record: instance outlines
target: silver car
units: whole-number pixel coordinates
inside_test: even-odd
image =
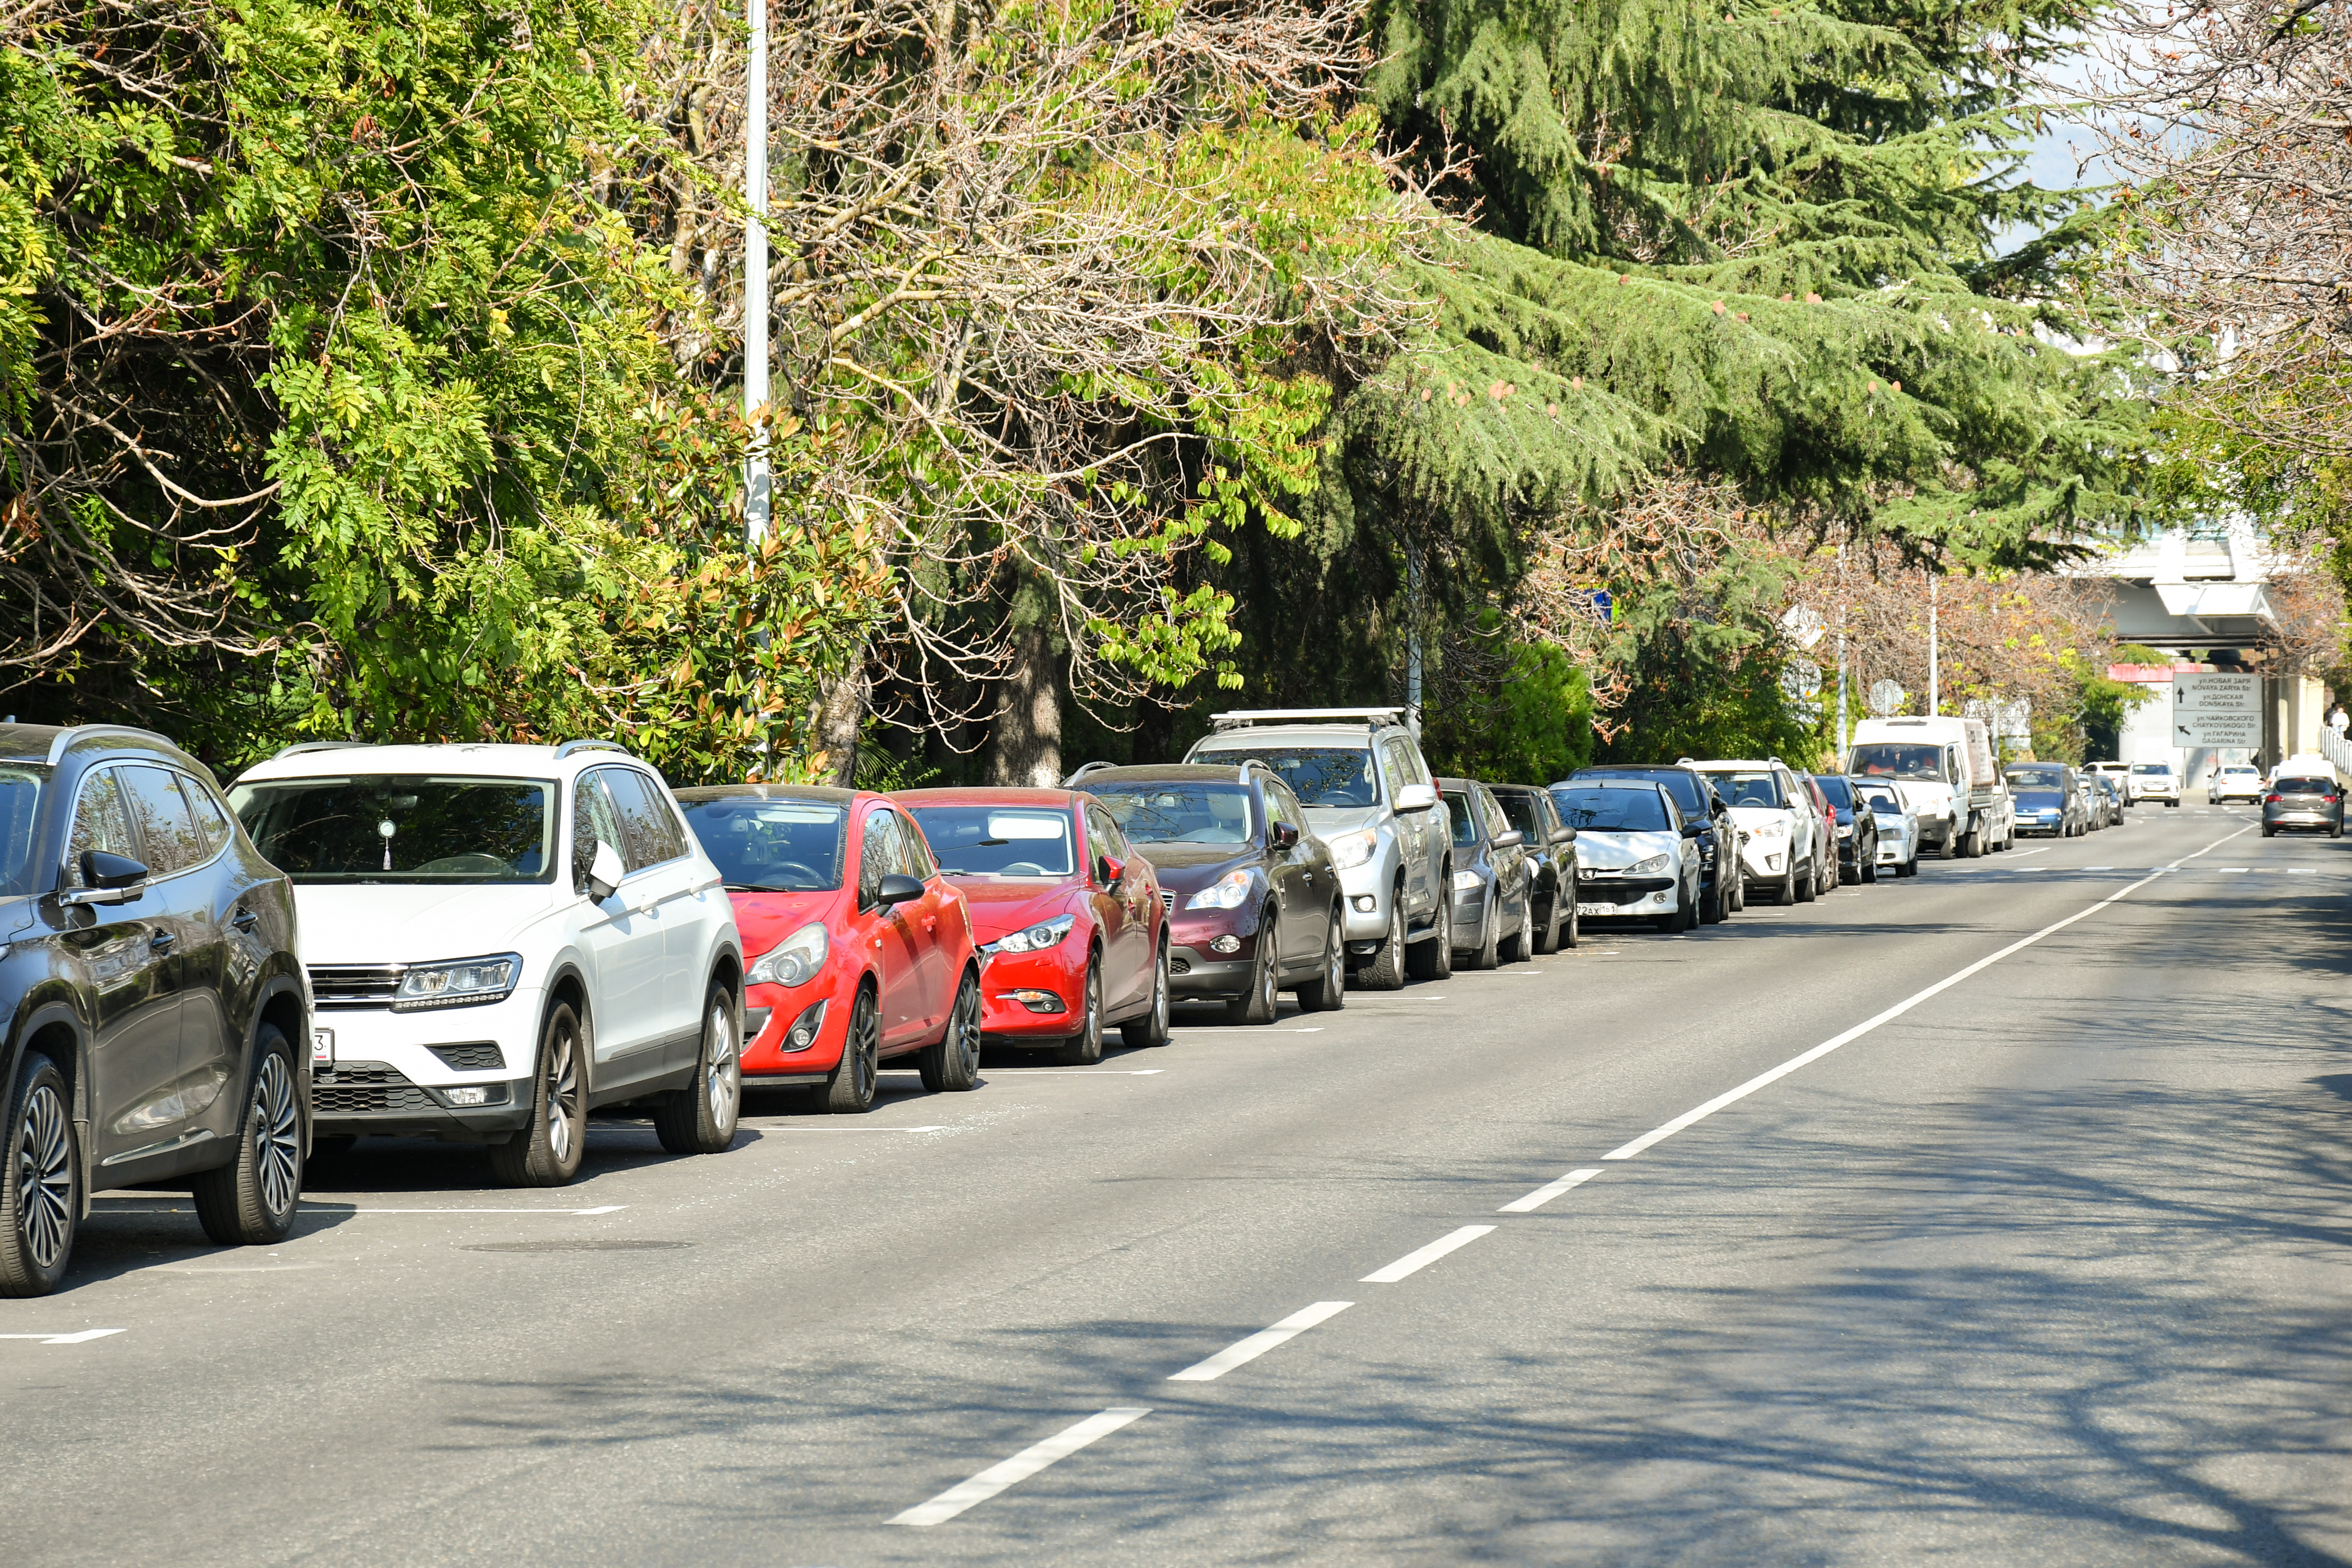
[[[1899,878],[1916,875],[1920,845],[1920,830],[1917,816],[1893,784],[1880,780],[1854,779],[1853,786],[1857,799],[1871,810],[1878,830],[1876,862],[1881,868],[1891,868]]]
[[[1328,845],[1346,900],[1345,930],[1350,976],[1368,990],[1397,989],[1407,980],[1442,979],[1452,973],[1452,839],[1432,774],[1400,708],[1236,711],[1213,716],[1214,731],[1193,745],[1185,762],[1234,766],[1251,757],[1264,762],[1302,802],[1309,828]]]

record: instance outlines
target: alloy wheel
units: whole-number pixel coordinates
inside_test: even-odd
[[[283,1215],[292,1207],[299,1192],[299,1129],[290,1073],[284,1056],[273,1049],[265,1057],[256,1080],[250,1112],[254,1130],[255,1163],[262,1199],[269,1215]]]
[[[1171,1018],[1171,987],[1169,982],[1169,955],[1164,946],[1159,955],[1155,975],[1154,1020],[1155,1039],[1164,1044],[1170,1036]],[[975,992],[973,1006],[975,1010],[973,1031],[976,1039],[978,1027],[977,1016],[978,999]]]
[[[1344,993],[1346,977],[1345,956],[1346,943],[1341,918],[1335,912],[1328,933],[1325,982],[1327,997],[1337,997]]]
[[[548,1148],[559,1166],[569,1159],[573,1137],[572,1123],[577,1111],[580,1091],[574,1034],[567,1029],[551,1042],[547,1073]]]
[[[740,1067],[731,1008],[723,995],[715,999],[705,1030],[712,1044],[706,1068],[706,1094],[713,1126],[723,1128],[731,1126],[740,1092]]]
[[[18,1223],[24,1245],[38,1268],[45,1272],[59,1266],[69,1240],[72,1223],[73,1179],[66,1109],[61,1099],[49,1083],[41,1083],[27,1099],[16,1142],[18,1173]]]
[[[868,993],[862,996],[853,1017],[850,1037],[846,1043],[844,1068],[852,1075],[852,1087],[861,1106],[871,1097],[878,1073],[878,1002]]]

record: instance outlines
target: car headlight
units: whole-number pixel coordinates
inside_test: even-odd
[[[1251,900],[1255,883],[1255,873],[1246,868],[1228,872],[1212,885],[1194,893],[1185,900],[1184,909],[1235,909]]]
[[[1367,828],[1342,834],[1327,840],[1336,868],[1344,870],[1366,864],[1371,858],[1378,847],[1378,836],[1375,830]]]
[[[1628,868],[1628,874],[1637,876],[1653,875],[1664,871],[1669,866],[1671,857],[1662,854],[1643,860]]]
[[[983,945],[980,951],[988,953],[1026,953],[1049,950],[1060,942],[1074,928],[1075,914],[1066,914],[1052,920],[1035,924]]]
[[[1452,885],[1454,891],[1459,892],[1476,890],[1483,886],[1482,879],[1474,871],[1463,870],[1453,873]]]
[[[404,973],[392,1003],[392,1011],[403,1012],[488,1004],[504,999],[513,989],[521,966],[518,953],[499,956],[410,966]]]
[[[1768,820],[1751,830],[1750,836],[1759,839],[1773,839],[1785,837],[1789,830],[1789,824],[1783,819]]]
[[[761,956],[751,966],[747,978],[751,984],[773,984],[790,987],[803,984],[816,975],[827,959],[829,944],[826,930],[822,921],[812,921],[796,931]]]

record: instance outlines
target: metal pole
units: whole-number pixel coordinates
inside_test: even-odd
[[[1939,679],[1937,607],[1939,578],[1931,574],[1929,672],[1929,717],[1939,715]]]
[[[1843,543],[1838,545],[1838,562],[1841,593],[1838,606],[1837,654],[1838,668],[1837,767],[1845,768],[1848,748],[1848,678],[1844,621],[1847,607],[1843,596],[1845,560]]]
[[[768,200],[768,38],[767,0],[747,0],[749,32],[745,162],[745,197],[749,210],[744,265],[744,409],[747,420],[768,403],[770,344],[767,234],[763,218]],[[764,425],[754,429],[746,466],[745,511],[747,548],[755,549],[770,530],[772,495],[767,437]]]
[[[1408,709],[1417,716],[1422,703],[1423,678],[1423,656],[1420,627],[1422,601],[1420,547],[1416,543],[1409,546],[1408,563]]]

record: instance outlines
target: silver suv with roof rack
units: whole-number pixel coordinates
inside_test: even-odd
[[[1451,838],[1430,771],[1402,708],[1238,710],[1213,716],[1214,729],[1190,750],[1186,763],[1234,766],[1252,757],[1264,762],[1301,803],[1312,832],[1328,846],[1343,892],[1348,964],[1357,983],[1372,989],[1395,989],[1407,979],[1438,979],[1451,973]]]

